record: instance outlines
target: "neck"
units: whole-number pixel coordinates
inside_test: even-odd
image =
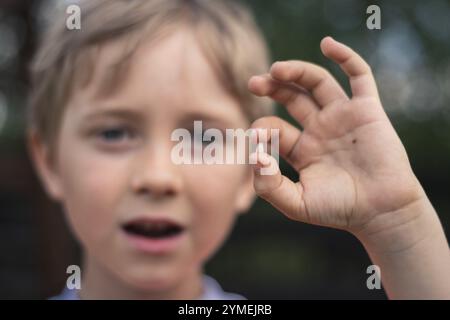
[[[129,299],[142,300],[152,299],[159,300],[198,299],[201,295],[203,291],[202,270],[198,268],[191,270],[182,278],[180,282],[163,290],[149,290],[133,287],[123,281],[113,274],[106,268],[101,265],[94,259],[86,257],[84,261],[83,268],[84,272],[83,276],[81,289],[79,293],[81,299],[121,299],[125,300]]]

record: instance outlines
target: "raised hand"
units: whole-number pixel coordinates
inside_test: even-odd
[[[407,216],[395,216],[395,213],[424,197],[424,193],[412,170],[405,150],[382,106],[370,67],[360,56],[347,46],[327,37],[322,40],[321,49],[324,55],[338,64],[348,77],[351,85],[352,97],[348,97],[336,80],[322,67],[303,61],[286,61],[273,63],[269,73],[252,77],[249,82],[249,90],[259,96],[268,96],[285,106],[290,115],[302,126],[302,130],[277,117],[267,117],[256,120],[252,128],[280,128],[280,154],[299,172],[299,182],[293,182],[278,172],[274,175],[258,175],[258,168],[272,164],[276,160],[262,152],[256,165],[254,185],[256,193],[292,219],[308,223],[329,226],[356,232],[365,228],[370,223],[387,228],[414,218]]]

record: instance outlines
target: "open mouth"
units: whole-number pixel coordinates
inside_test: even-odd
[[[167,238],[174,237],[181,234],[185,229],[180,225],[171,221],[165,220],[136,220],[127,223],[122,226],[123,230],[128,234],[136,236],[143,237],[150,239],[162,239]]]

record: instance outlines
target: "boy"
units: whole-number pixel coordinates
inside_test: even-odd
[[[391,298],[450,298],[450,278],[446,273],[450,265],[448,246],[438,218],[410,167],[405,151],[381,106],[370,69],[362,59],[349,48],[327,37],[320,44],[325,55],[341,65],[350,78],[353,95],[351,100],[324,69],[303,61],[277,62],[268,70],[266,49],[250,15],[238,5],[218,1],[144,0],[123,1],[93,0],[80,3],[83,18],[81,31],[64,30],[65,22],[56,23],[45,38],[34,63],[29,122],[29,145],[34,162],[49,196],[62,203],[70,224],[84,251],[82,289],[78,292],[66,292],[59,298],[76,299],[227,299],[240,297],[222,291],[214,280],[203,275],[202,266],[224,242],[237,215],[249,209],[255,192],[292,219],[347,230],[360,239],[374,262],[382,268],[384,285]],[[253,173],[244,165],[175,165],[170,157],[174,142],[169,138],[176,128],[192,129],[194,120],[201,120],[203,128],[234,129],[251,127],[280,129],[280,152],[300,174],[300,182],[293,183],[276,171],[275,175],[260,175],[260,168],[277,164],[273,158],[261,150],[251,156],[257,160]],[[285,105],[290,113],[304,127],[301,131],[277,117],[263,117],[270,114],[270,101],[255,96],[269,97]]]

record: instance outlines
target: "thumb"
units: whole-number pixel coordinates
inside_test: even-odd
[[[305,222],[309,220],[305,209],[303,198],[303,186],[299,183],[295,183],[281,173],[276,159],[265,152],[260,150],[258,150],[250,155],[250,162],[252,165],[254,173],[254,187],[256,194],[270,203],[289,218],[291,219]]]

